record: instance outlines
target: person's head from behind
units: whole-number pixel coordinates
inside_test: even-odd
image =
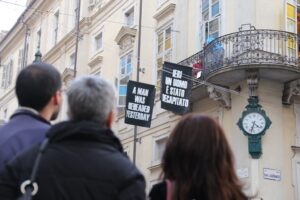
[[[99,77],[92,75],[80,77],[73,81],[67,93],[69,109],[68,113],[71,120],[78,121],[92,121],[108,127],[111,127],[113,121],[115,106],[116,108],[116,95],[114,87],[110,83],[103,79]]]
[[[50,120],[54,120],[58,115],[61,103],[61,94],[60,90],[62,85],[60,73],[58,72],[56,68],[49,64],[43,63],[34,63],[21,70],[17,78],[16,85],[16,93],[18,101],[20,106],[25,107],[31,108],[39,112],[45,119]]]
[[[220,200],[247,199],[242,192],[242,187],[239,182],[234,170],[234,161],[232,152],[225,136],[224,132],[218,123],[212,118],[198,114],[190,114],[183,117],[172,132],[166,146],[165,152],[163,156],[163,170],[164,178],[175,182],[175,190],[173,194],[179,194],[179,200],[191,199],[191,198],[211,200]]]

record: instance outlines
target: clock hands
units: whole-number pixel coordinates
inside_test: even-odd
[[[253,133],[254,129],[254,127],[261,128],[263,127],[258,125],[257,125],[255,121],[252,121],[252,126],[250,130],[251,133]]]
[[[254,128],[255,122],[254,120],[252,123],[251,131],[250,129],[251,133],[252,133]]]
[[[262,126],[257,125],[254,121],[254,125],[259,128],[262,128]]]

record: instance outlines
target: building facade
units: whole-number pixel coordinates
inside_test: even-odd
[[[195,68],[198,73],[192,93],[191,112],[207,114],[216,118],[224,128],[236,159],[236,172],[245,185],[245,192],[250,195],[257,194],[257,199],[277,200],[288,199],[300,200],[300,112],[299,85],[300,71],[298,55],[299,50],[298,31],[300,31],[298,13],[300,2],[292,0],[273,0],[271,5],[269,0],[254,0],[247,2],[240,0],[155,0],[143,2],[141,49],[141,68],[139,72],[141,82],[155,85],[159,95],[163,62],[168,61]],[[78,8],[77,0],[68,1],[64,0],[52,1],[30,0],[27,4],[27,8],[14,26],[6,35],[0,43],[0,55],[1,59],[0,72],[0,120],[7,120],[18,106],[14,91],[15,80],[19,71],[34,60],[37,49],[43,54],[42,61],[54,64],[63,75],[63,89],[67,88],[76,71],[77,76],[85,74],[94,74],[105,78],[116,86],[118,95],[118,110],[114,130],[122,142],[129,157],[133,158],[133,126],[124,123],[124,109],[128,80],[135,80],[137,59],[139,4],[139,0],[81,0],[79,32],[76,31],[76,16]],[[169,134],[180,117],[160,108],[160,100],[158,94],[155,103],[151,128],[137,127],[138,137],[136,141],[136,164],[146,177],[148,191],[152,185],[160,180],[161,168],[161,157]],[[261,138],[262,154],[259,159],[253,159],[248,152],[248,137],[244,135],[237,125],[248,102],[249,96],[258,96],[260,104],[272,122],[271,126]],[[66,105],[64,103],[59,121],[66,118]],[[77,53],[75,48],[77,38],[79,39]],[[76,70],[74,67],[77,54]]]

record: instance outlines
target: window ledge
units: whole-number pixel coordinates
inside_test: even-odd
[[[163,8],[154,15],[153,18],[155,18],[157,21],[160,20],[171,13],[173,13],[176,7],[176,4],[172,3],[171,3],[168,5],[164,8]]]
[[[161,161],[159,160],[155,161],[153,161],[151,162],[151,166],[147,168],[150,170],[154,170],[157,169],[161,167]]]
[[[99,49],[94,56],[90,58],[90,62],[87,64],[92,68],[96,65],[102,62],[103,60],[103,56],[100,55],[103,53],[103,47],[100,51]]]
[[[300,152],[300,146],[291,146],[292,150],[295,152]]]

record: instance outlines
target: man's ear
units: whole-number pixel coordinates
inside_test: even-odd
[[[108,117],[106,121],[106,125],[110,128],[111,128],[113,123],[114,117],[114,113],[115,112],[111,111],[108,116]]]
[[[53,101],[54,105],[60,105],[62,100],[62,96],[60,95],[62,95],[60,90],[56,92],[53,97]]]

